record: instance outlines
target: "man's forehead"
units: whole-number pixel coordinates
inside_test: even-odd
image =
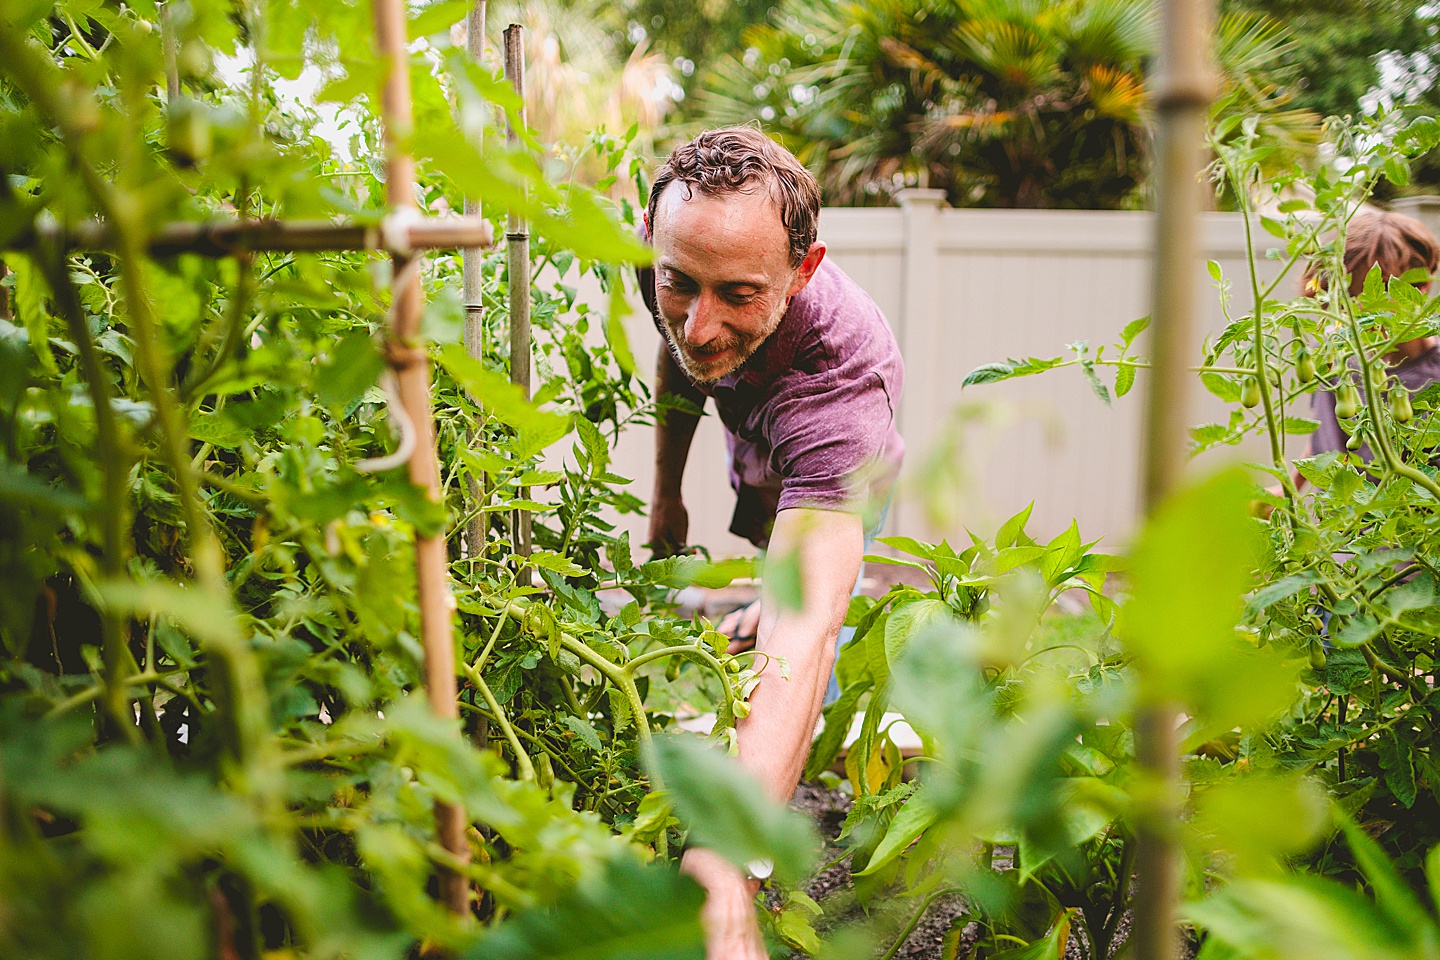
[[[763,181],[744,184],[741,190],[720,192],[702,189],[696,184],[674,182],[666,188],[657,202],[655,222],[650,226],[658,247],[694,244],[722,249],[734,254],[766,252],[777,252],[788,258],[789,235],[782,221],[779,207]]]

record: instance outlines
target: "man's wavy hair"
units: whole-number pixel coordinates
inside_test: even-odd
[[[1414,218],[1395,212],[1366,212],[1358,215],[1351,221],[1347,233],[1343,259],[1352,298],[1362,293],[1366,277],[1373,267],[1378,266],[1385,281],[1415,269],[1434,274],[1440,265],[1440,243],[1426,226]],[[1312,262],[1305,274],[1305,292],[1310,293],[1326,288],[1327,279],[1321,264]]]
[[[655,230],[658,201],[667,186],[676,180],[690,189],[714,196],[751,191],[759,184],[768,189],[780,213],[782,223],[788,233],[791,267],[798,267],[816,239],[821,190],[811,173],[788,151],[756,128],[749,126],[733,126],[706,131],[691,141],[676,148],[655,174],[648,205],[652,236]]]

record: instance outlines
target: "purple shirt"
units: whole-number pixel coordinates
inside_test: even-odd
[[[805,288],[792,300],[776,330],[739,369],[711,384],[694,385],[713,400],[726,431],[730,455],[730,481],[738,496],[730,531],[764,547],[778,510],[808,507],[863,513],[868,530],[888,498],[903,459],[904,443],[896,428],[895,415],[903,383],[903,363],[892,332],[877,305],[832,260],[825,259]],[[641,293],[663,338],[666,334],[656,308],[653,270],[639,270]]]

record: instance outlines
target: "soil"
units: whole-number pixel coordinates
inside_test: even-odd
[[[823,937],[826,931],[865,918],[864,912],[853,897],[848,861],[841,858],[845,850],[835,843],[851,806],[851,800],[847,795],[814,782],[802,782],[792,800],[791,807],[813,818],[824,842],[820,863],[831,864],[810,880],[803,891],[827,910],[818,929]],[[895,954],[896,960],[940,960],[944,939],[954,920],[964,912],[964,900],[958,896],[943,898],[930,906],[925,916]],[[891,927],[897,935],[905,917],[877,917],[877,927]],[[966,930],[962,936],[962,945],[958,957],[969,956],[968,946],[976,939],[974,930]],[[803,954],[795,953],[792,960],[803,960]],[[892,941],[885,939],[877,954]]]

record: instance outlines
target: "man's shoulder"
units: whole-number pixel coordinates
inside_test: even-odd
[[[793,300],[782,331],[795,347],[794,360],[801,369],[814,364],[827,369],[837,365],[883,367],[900,364],[898,346],[885,315],[865,290],[827,257],[820,265],[810,282]]]

